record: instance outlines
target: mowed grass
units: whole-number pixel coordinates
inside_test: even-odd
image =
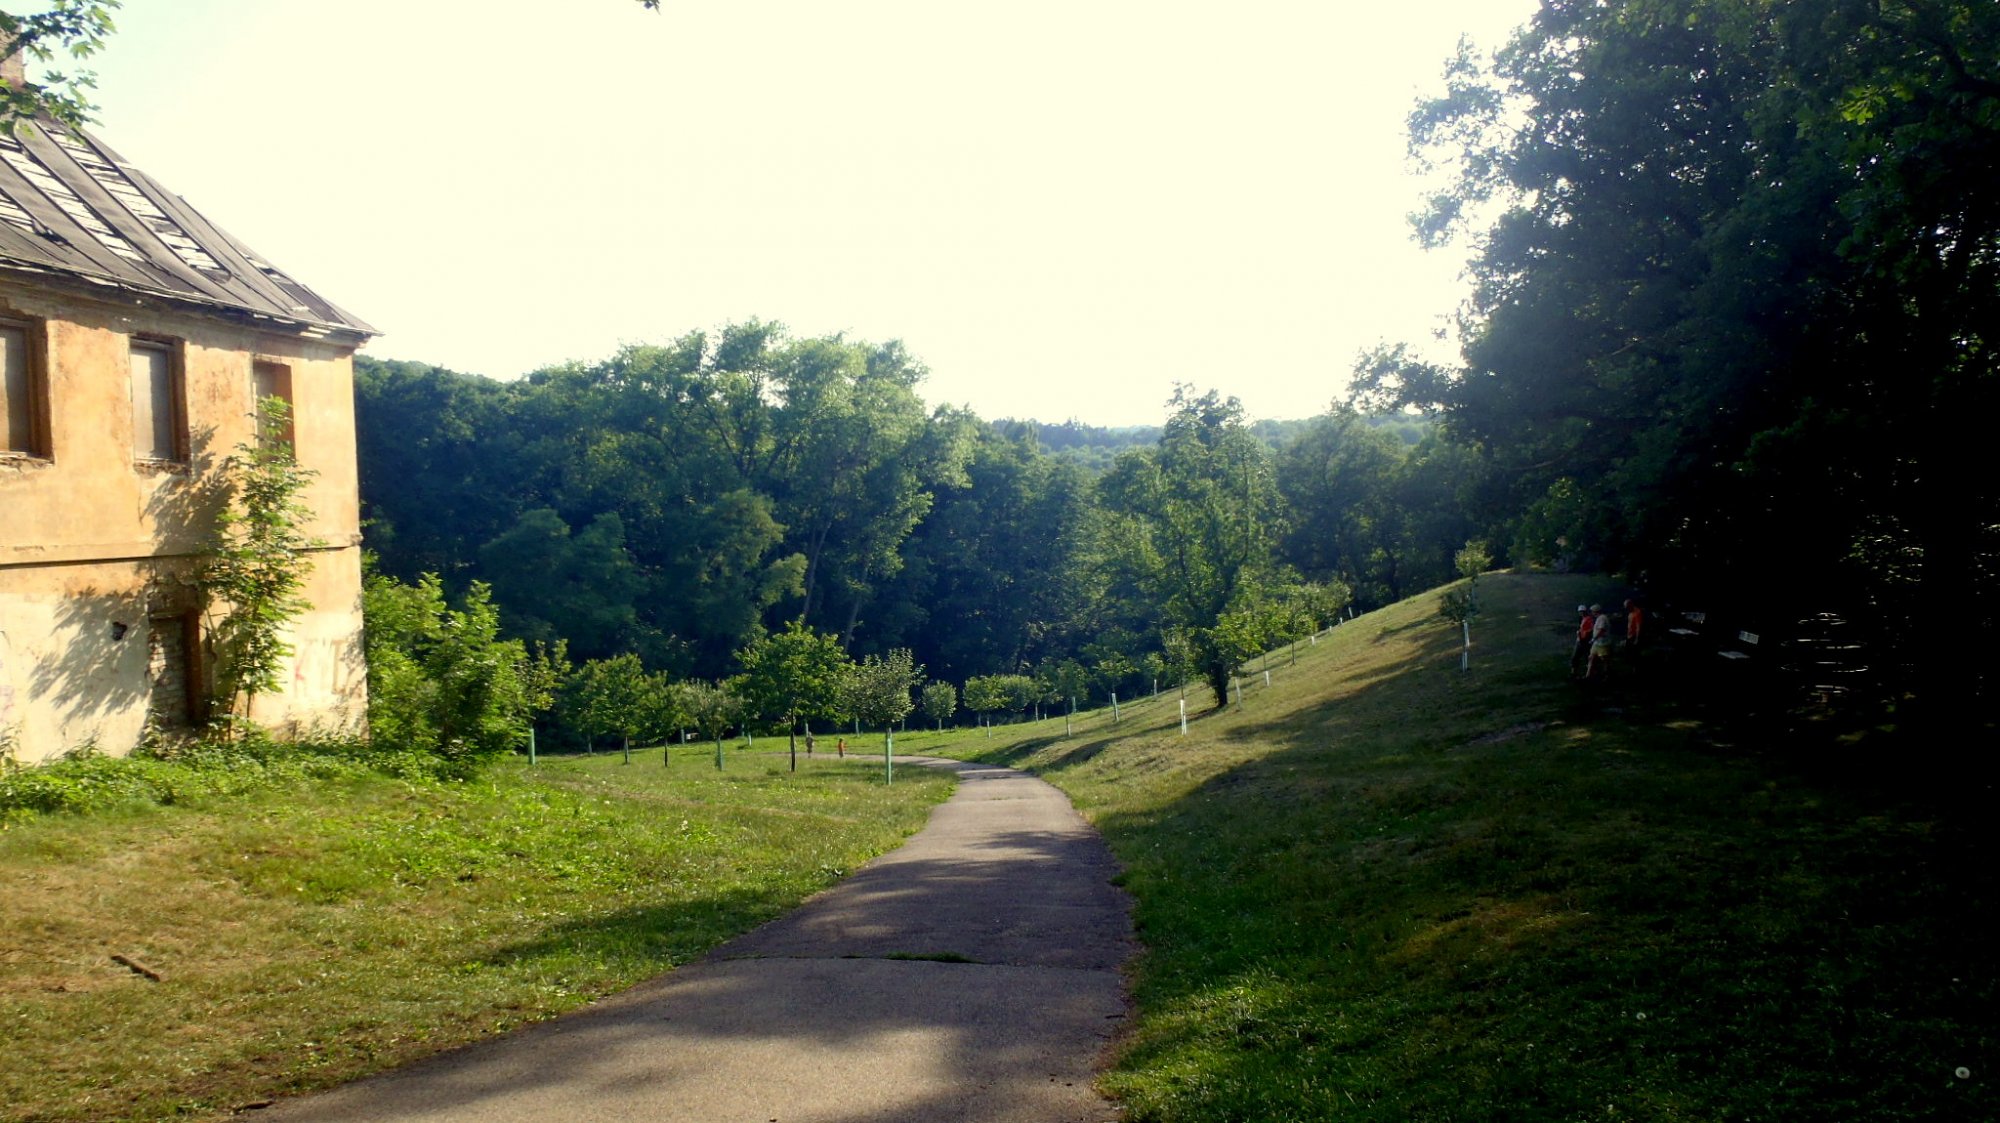
[[[1067,791],[1123,861],[1145,951],[1133,972],[1138,1018],[1103,1082],[1136,1121],[1503,1120],[1985,1120],[1998,1118],[1995,887],[1988,808],[1968,814],[1894,792],[1950,792],[1953,777],[1926,764],[1926,746],[1877,737],[1860,750],[1767,725],[1738,727],[1710,704],[1732,670],[1706,651],[1659,652],[1606,689],[1583,691],[1565,677],[1574,604],[1616,594],[1608,584],[1575,577],[1488,575],[1470,674],[1460,674],[1457,630],[1436,619],[1434,594],[1344,624],[1299,657],[1274,656],[1270,688],[1253,672],[1242,708],[1196,718],[1183,738],[1171,696],[1126,708],[1122,725],[1094,711],[1065,736],[1061,719],[958,736],[939,751],[1027,766]]]
[[[560,1012],[667,970],[783,911],[914,832],[950,788],[950,776],[912,767],[884,786],[879,761],[810,759],[793,775],[781,758],[731,752],[726,773],[712,770],[712,749],[689,745],[665,768],[657,747],[624,766],[618,754],[498,765],[480,780],[453,785],[375,778],[305,785],[170,808],[16,822],[0,832],[0,1117],[9,1120],[140,1120],[214,1117],[285,1094],[327,1086]],[[113,956],[158,974],[156,982]]]

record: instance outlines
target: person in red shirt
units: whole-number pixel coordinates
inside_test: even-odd
[[[1588,605],[1578,605],[1577,609],[1580,619],[1576,634],[1570,667],[1570,674],[1573,679],[1583,678],[1587,665],[1593,630],[1593,618]]]

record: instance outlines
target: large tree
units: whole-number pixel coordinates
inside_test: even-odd
[[[476,547],[509,529],[524,510],[524,483],[537,483],[533,451],[520,423],[516,389],[506,383],[413,362],[382,360],[359,354],[354,361],[357,458],[366,537],[380,572],[410,583],[426,572],[439,574],[456,589],[468,581]]]
[[[1289,564],[1311,577],[1346,583],[1369,608],[1388,603],[1451,579],[1451,555],[1473,531],[1474,501],[1470,493],[1481,476],[1470,452],[1428,434],[1413,446],[1394,428],[1342,406],[1311,422],[1277,454],[1276,480],[1288,514],[1280,555]]]
[[[564,637],[580,659],[604,659],[645,646],[633,605],[642,581],[625,546],[623,523],[615,512],[601,515],[576,534],[553,510],[539,508],[525,512],[516,524],[479,548],[480,568],[500,602],[509,606],[509,627],[524,639],[545,643]]]
[[[1364,370],[1362,393],[1437,408],[1451,432],[1489,455],[1521,506],[1537,502],[1593,535],[1605,560],[1720,601],[1758,594],[1776,627],[1787,614],[1832,607],[1873,621],[1884,638],[1920,635],[1917,594],[1933,613],[1948,591],[1959,633],[1976,646],[1993,638],[1996,475],[1978,466],[1974,451],[2000,381],[1993,338],[2000,307],[2000,7],[1984,0],[1616,0],[1546,0],[1532,23],[1487,68],[1464,56],[1452,69],[1449,92],[1414,116],[1416,150],[1454,163],[1461,176],[1430,213],[1427,232],[1442,237],[1489,201],[1505,208],[1479,245],[1463,366],[1446,370],[1403,361]],[[1924,643],[1937,662],[1915,683],[1945,697],[1972,698],[1983,688],[1971,663]]]
[[[1119,548],[1111,566],[1129,571],[1128,579],[1147,601],[1158,635],[1176,634],[1191,646],[1195,665],[1214,691],[1217,707],[1227,704],[1229,679],[1241,656],[1225,618],[1254,604],[1272,575],[1272,543],[1278,529],[1278,495],[1272,479],[1269,452],[1246,428],[1240,403],[1211,391],[1198,396],[1186,386],[1177,388],[1163,435],[1154,447],[1124,453],[1100,483],[1104,505],[1121,521],[1111,539]]]
[[[961,486],[938,487],[932,511],[916,526],[904,550],[904,570],[884,588],[876,614],[885,644],[909,646],[933,672],[950,679],[1018,670],[1078,637],[1066,634],[1088,614],[1091,592],[1087,563],[1091,548],[1093,510],[1090,481],[1080,467],[1041,452],[1025,434],[1010,439],[987,428],[974,443]]]

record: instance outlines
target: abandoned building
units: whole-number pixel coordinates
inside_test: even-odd
[[[273,394],[290,402],[296,461],[317,474],[302,498],[314,514],[306,532],[318,540],[305,590],[312,607],[291,624],[292,664],[284,691],[256,698],[252,720],[283,733],[309,726],[357,728],[366,714],[360,604],[361,568],[351,356],[375,332],[265,261],[88,134],[41,119],[19,122],[13,136],[0,135],[0,663],[0,754],[31,763],[88,745],[108,754],[126,754],[154,732],[190,728],[205,716],[214,657],[193,579],[214,532],[216,472],[233,450],[256,439],[256,402]]]

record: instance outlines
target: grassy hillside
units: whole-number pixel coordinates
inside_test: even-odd
[[[1060,719],[970,736],[943,751],[1028,766],[1067,791],[1124,861],[1147,953],[1136,970],[1137,1025],[1106,1082],[1138,1120],[1519,1119],[1778,1120],[1997,1119],[1994,875],[1977,821],[1891,792],[1880,780],[1923,767],[1923,745],[1806,743],[1783,726],[1723,724],[1736,670],[1707,651],[1659,652],[1605,689],[1584,691],[1565,677],[1573,605],[1618,591],[1582,577],[1487,576],[1471,674],[1459,673],[1456,631],[1436,619],[1434,594],[1348,622],[1298,658],[1275,658],[1270,689],[1254,674],[1243,707],[1197,719],[1183,738],[1169,697],[1126,710],[1122,726],[1092,713],[1066,738]]]
[[[663,770],[658,749],[624,767],[617,756],[501,766],[470,784],[406,783],[372,775],[194,800],[187,806],[0,823],[0,1042],[0,1120],[206,1119],[284,1093],[329,1085],[559,1012],[659,973],[780,912],[915,831],[951,780],[918,768],[884,788],[878,763],[810,761],[795,776],[770,757],[741,757],[717,774],[705,746],[692,746]]]

